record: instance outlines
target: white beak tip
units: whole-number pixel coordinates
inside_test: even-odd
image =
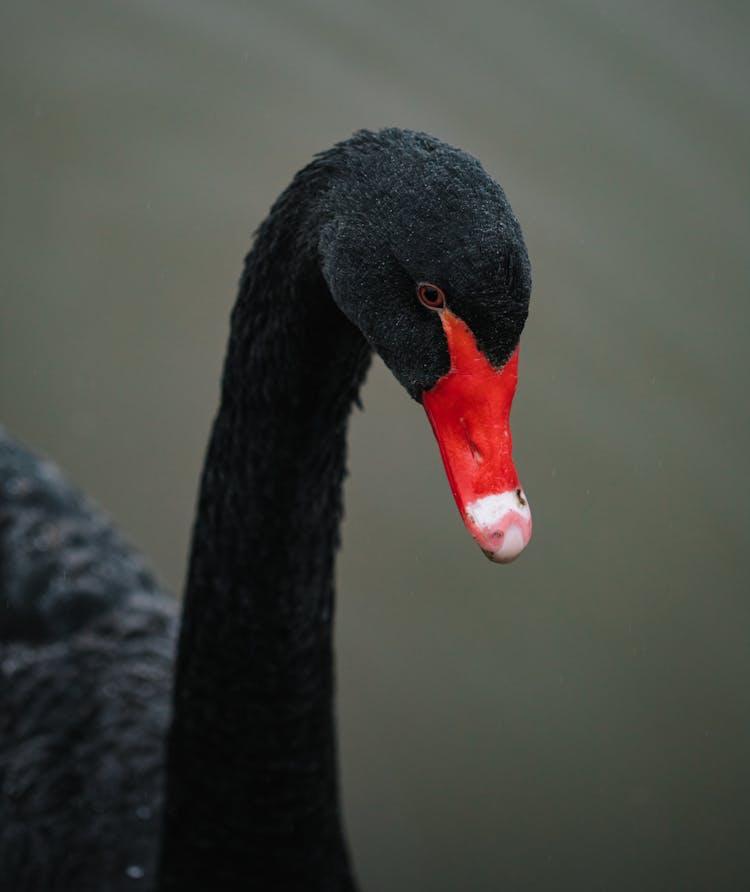
[[[488,559],[496,563],[506,564],[515,560],[525,548],[528,543],[528,539],[525,539],[522,530],[515,525],[508,528],[503,535],[501,542],[497,548],[487,548],[482,546],[482,550]]]
[[[472,534],[488,559],[496,563],[509,563],[516,559],[526,547],[531,537],[531,515],[527,501],[522,491],[518,489],[490,495],[477,500],[468,506],[467,523]]]

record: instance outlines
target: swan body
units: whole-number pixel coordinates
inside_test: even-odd
[[[357,134],[320,155],[297,175],[261,225],[244,267],[232,319],[218,408],[201,481],[180,630],[173,603],[108,524],[55,470],[6,436],[0,438],[0,682],[0,875],[16,890],[97,889],[226,890],[244,888],[345,892],[356,888],[341,822],[336,764],[332,622],[334,610],[333,571],[341,517],[347,421],[375,349],[413,398],[424,405],[436,435],[454,496],[469,531],[492,561],[511,561],[527,543],[532,528],[527,503],[512,462],[508,418],[517,378],[518,342],[528,309],[531,273],[521,231],[501,189],[472,157],[422,133],[391,129]]]
[[[161,593],[141,558],[124,543],[107,519],[48,462],[36,457],[0,428],[0,813],[0,889],[58,892],[133,889],[133,877],[155,878],[156,846],[161,830],[164,775],[163,741],[168,725],[177,617],[174,600]]]

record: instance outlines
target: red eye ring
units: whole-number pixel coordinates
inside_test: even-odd
[[[429,283],[420,283],[417,288],[417,294],[421,303],[428,308],[433,310],[440,309],[445,307],[445,296],[442,290],[436,285]]]

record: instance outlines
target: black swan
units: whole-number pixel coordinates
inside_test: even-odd
[[[520,228],[501,189],[474,158],[423,133],[391,129],[361,132],[321,154],[296,175],[260,227],[244,267],[232,319],[220,399],[202,477],[175,667],[175,610],[140,560],[58,471],[3,434],[0,440],[0,888],[17,891],[152,889],[170,890],[353,890],[355,884],[342,829],[337,781],[333,699],[333,570],[341,515],[347,421],[375,349],[413,398],[424,405],[436,436],[453,493],[466,526],[489,557],[502,563],[517,557],[532,533],[529,509],[512,463],[509,415],[517,378],[518,341],[529,309],[530,267]]]

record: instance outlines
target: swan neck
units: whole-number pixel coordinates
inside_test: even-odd
[[[310,231],[316,227],[311,208],[284,195],[259,232],[254,250],[248,255],[233,315],[220,404],[206,456],[193,539],[177,663],[173,725],[168,748],[166,821],[162,874],[162,889],[209,888],[219,875],[252,877],[259,889],[354,889],[341,827],[333,707],[332,623],[334,608],[333,573],[341,517],[347,421],[371,355],[361,335],[336,307],[323,280]]]

